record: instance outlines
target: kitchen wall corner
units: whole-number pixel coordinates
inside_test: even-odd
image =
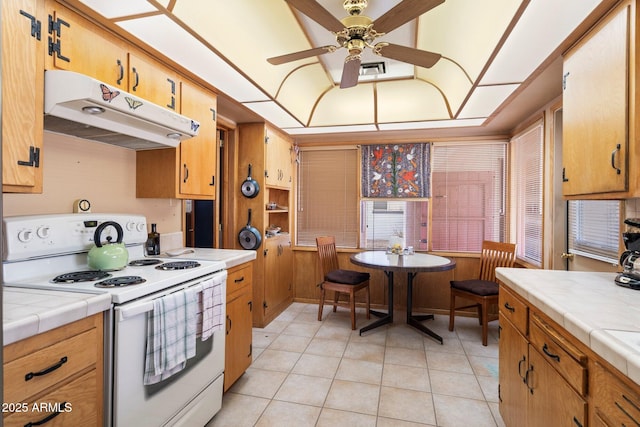
[[[131,213],[145,215],[148,223],[156,223],[161,233],[174,233],[182,231],[182,203],[178,200],[136,198],[136,156],[135,151],[111,145],[45,132],[42,160],[44,186],[42,194],[3,194],[3,216],[60,213],[69,213],[73,211],[74,201],[78,199],[89,199],[92,213]]]

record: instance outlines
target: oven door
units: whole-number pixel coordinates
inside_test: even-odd
[[[115,325],[113,351],[113,425],[117,427],[144,426],[154,427],[177,424],[182,425],[204,425],[221,408],[225,345],[225,330],[215,332],[206,342],[197,337],[196,356],[188,360],[184,369],[163,381],[152,385],[143,385],[146,349],[147,319],[148,313],[153,311],[153,300],[167,294],[198,285],[213,276],[207,276],[114,308],[114,321]],[[213,274],[215,281],[226,287],[226,271]],[[226,292],[224,287],[222,291],[225,296]]]

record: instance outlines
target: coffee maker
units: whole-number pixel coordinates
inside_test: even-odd
[[[627,225],[631,227],[631,231],[623,232],[622,235],[626,250],[622,254],[620,258],[620,264],[623,268],[623,272],[618,274],[615,279],[615,283],[622,286],[634,289],[640,289],[640,218],[628,218],[623,222]]]

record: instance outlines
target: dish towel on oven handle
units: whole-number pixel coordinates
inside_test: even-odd
[[[188,359],[196,355],[197,312],[198,308],[198,292],[186,289],[163,296],[153,301],[154,309],[148,315],[147,341],[146,350],[144,381],[145,385],[154,384],[164,380],[183,369]]]
[[[205,341],[211,337],[217,331],[222,330],[224,322],[224,306],[225,302],[223,281],[215,280],[212,278],[202,282],[202,289],[199,300],[200,311],[198,315],[198,336],[201,336],[201,340]]]

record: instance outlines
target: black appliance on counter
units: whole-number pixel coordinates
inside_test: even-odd
[[[633,289],[640,289],[640,232],[636,231],[629,231],[622,233],[623,241],[627,250],[623,252],[620,258],[620,264],[623,268],[623,272],[618,274],[615,279],[616,284]],[[640,218],[627,218],[624,223],[635,229],[640,230]]]

